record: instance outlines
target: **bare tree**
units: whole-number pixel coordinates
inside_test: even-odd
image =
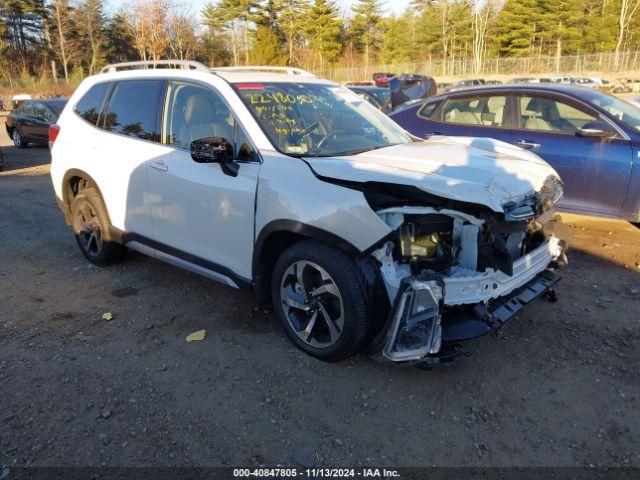
[[[168,46],[168,16],[175,5],[170,0],[137,0],[130,8],[128,18],[131,28],[134,46],[142,60],[158,60],[162,58],[166,51]]]
[[[634,18],[640,4],[640,0],[621,0],[620,9],[618,19],[618,36],[615,50],[614,63],[614,68],[618,69],[619,64],[621,48],[625,39],[626,30],[630,23]]]
[[[486,50],[487,40],[486,36],[488,27],[497,10],[494,0],[487,0],[484,2],[476,2],[473,8],[473,23],[474,33],[472,49],[474,61],[474,73],[478,74],[481,72]]]
[[[67,0],[51,0],[50,6],[53,16],[56,25],[59,55],[63,70],[66,83],[69,79],[67,60],[66,45],[66,38],[70,25],[69,5]]]
[[[183,60],[194,58],[197,45],[197,38],[195,33],[198,27],[198,23],[195,17],[190,13],[179,13],[175,12],[170,15],[168,22],[168,27],[169,39],[168,37],[169,48],[173,57]]]

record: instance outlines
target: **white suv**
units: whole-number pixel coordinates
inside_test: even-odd
[[[548,267],[564,256],[562,242],[553,235],[548,212],[562,193],[562,184],[552,167],[530,152],[490,139],[436,137],[425,140],[414,138],[378,110],[346,88],[295,69],[275,71],[212,70],[194,62],[173,61],[150,65],[142,63],[112,65],[83,81],[50,131],[52,151],[51,175],[59,204],[75,233],[79,247],[88,260],[101,266],[120,260],[127,247],[233,286],[251,288],[262,301],[269,297],[289,339],[308,354],[327,361],[342,360],[368,347],[372,354],[391,361],[434,363],[452,358],[462,350],[457,344],[495,329],[533,299],[549,291],[558,278]]]

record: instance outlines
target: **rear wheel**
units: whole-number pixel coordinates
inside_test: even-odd
[[[27,143],[23,138],[17,127],[12,131],[11,137],[14,144],[17,148],[25,148],[27,147]]]
[[[125,248],[111,239],[109,233],[109,227],[106,210],[95,188],[91,187],[79,191],[72,204],[72,223],[77,242],[83,254],[91,263],[102,266],[111,264],[121,260],[125,252]]]
[[[367,313],[365,296],[359,281],[357,267],[351,259],[339,250],[312,240],[306,240],[292,246],[281,255],[273,269],[271,286],[274,309],[287,335],[298,348],[310,355],[326,361],[337,361],[345,359],[361,351],[370,340],[373,333],[373,325]]]

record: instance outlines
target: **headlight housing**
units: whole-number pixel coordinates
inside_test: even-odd
[[[392,313],[393,317],[382,352],[384,356],[390,360],[397,362],[416,360],[430,354],[435,354],[440,350],[442,339],[441,316],[441,305],[443,297],[443,288],[436,280],[426,281],[411,278],[401,289],[394,309]]]

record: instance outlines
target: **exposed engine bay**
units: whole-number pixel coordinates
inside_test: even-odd
[[[411,361],[438,354],[447,340],[463,340],[471,328],[483,333],[495,326],[491,309],[492,305],[528,284],[538,293],[532,299],[548,291],[557,279],[539,278],[553,261],[564,261],[564,243],[554,235],[547,225],[560,220],[547,213],[536,218],[530,213],[527,218],[516,220],[495,212],[481,212],[473,215],[446,208],[399,206],[377,210],[378,215],[394,232],[371,254],[380,263],[380,270],[392,308],[392,314],[385,335],[386,344],[377,343],[385,359],[396,361]],[[530,297],[521,301],[516,296],[510,299],[510,311],[498,314],[515,313]],[[457,333],[452,334],[447,322],[454,317],[458,319]],[[478,321],[487,326],[486,331],[473,323]],[[459,323],[466,314],[466,325]]]

